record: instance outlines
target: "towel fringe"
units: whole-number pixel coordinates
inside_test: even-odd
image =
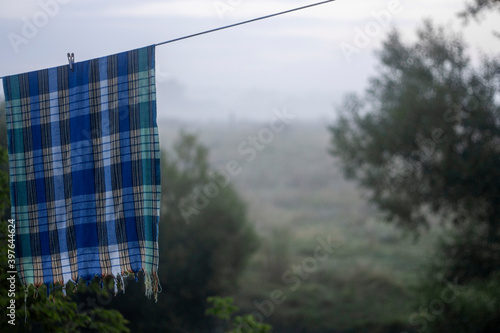
[[[120,276],[121,280],[121,288],[124,295],[125,293],[125,283],[123,277],[123,272]]]
[[[145,279],[144,277],[145,285],[145,294],[148,299],[152,299],[151,298],[153,291],[152,283],[151,274],[145,274]]]
[[[137,272],[128,272],[126,271],[115,275],[109,274],[101,276],[98,281],[100,289],[104,289],[104,283],[106,278],[111,277],[113,280],[113,293],[116,296],[120,290],[125,294],[126,278],[133,275],[136,282],[138,282],[138,276],[141,271],[144,275],[145,295],[148,299],[154,298],[156,303],[158,300],[158,294],[161,293],[161,287],[158,275],[156,272],[148,272],[142,269]],[[71,279],[64,283],[64,281],[52,282],[37,284],[34,283],[24,286],[25,292],[25,322],[27,319],[27,302],[29,294],[29,288],[33,285],[33,299],[38,299],[40,291],[39,289],[41,285],[45,284],[47,295],[47,301],[52,300],[55,304],[56,298],[56,288],[59,288],[60,283],[63,297],[67,297],[67,287],[71,281],[74,285],[73,293],[78,292],[78,286],[80,281],[88,286],[95,281],[95,277],[88,276],[84,277],[79,277],[75,280]]]

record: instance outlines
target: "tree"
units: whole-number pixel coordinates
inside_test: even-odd
[[[474,19],[475,21],[480,22],[484,18],[484,14],[487,12],[498,11],[496,12],[500,13],[500,0],[474,0],[472,3],[468,2],[464,10],[458,14],[463,19],[464,23],[468,23],[470,19]],[[500,38],[500,32],[495,30],[491,33],[498,38]]]
[[[180,139],[174,147],[174,151],[164,155],[162,175],[164,187],[162,194],[162,220],[161,224],[165,231],[162,238],[165,249],[172,249],[165,252],[165,273],[170,283],[179,278],[179,287],[186,287],[186,278],[202,279],[199,281],[193,281],[197,289],[204,289],[208,292],[214,293],[231,292],[237,285],[237,278],[245,266],[250,254],[257,248],[256,236],[246,217],[246,206],[233,187],[229,182],[229,178],[214,170],[210,169],[207,160],[208,150],[198,142],[196,136],[181,133]],[[180,265],[175,272],[171,269],[174,265]],[[178,273],[187,268],[186,275]],[[198,261],[200,265],[192,265]],[[205,270],[196,272],[199,268]]]
[[[457,234],[456,240],[467,234],[467,244],[477,251],[465,251],[454,241],[443,245],[452,257],[446,264],[447,274],[465,281],[475,278],[487,278],[500,269],[500,104],[498,98],[500,90],[500,64],[498,59],[483,57],[480,68],[474,67],[466,53],[465,44],[459,35],[448,33],[427,21],[417,32],[418,40],[413,44],[405,44],[397,31],[392,32],[384,43],[379,56],[381,64],[378,75],[372,79],[364,96],[350,95],[346,97],[337,121],[330,128],[332,139],[331,153],[337,157],[345,175],[367,190],[368,199],[387,215],[388,220],[409,231],[418,232],[435,218],[444,224],[451,220]],[[469,264],[465,270],[461,266],[465,260]]]
[[[480,15],[486,11],[493,10],[500,11],[500,0],[475,0],[471,3],[467,3],[464,11],[459,14],[462,18],[466,19],[473,18],[478,20]]]

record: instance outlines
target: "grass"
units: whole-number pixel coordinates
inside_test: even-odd
[[[191,131],[198,132],[203,143],[210,148],[210,161],[218,169],[222,169],[227,161],[235,158],[243,164],[243,173],[231,180],[248,205],[248,214],[262,240],[262,244],[253,257],[241,279],[239,292],[235,295],[236,303],[245,313],[262,313],[254,303],[269,300],[272,290],[281,290],[286,300],[281,304],[275,304],[272,313],[264,319],[272,324],[277,332],[399,332],[408,327],[408,317],[411,313],[411,288],[417,280],[420,269],[427,260],[437,236],[435,232],[424,235],[417,241],[410,237],[405,237],[393,226],[385,222],[382,215],[364,201],[354,185],[344,180],[328,150],[329,135],[325,124],[313,123],[294,123],[258,153],[254,161],[248,162],[238,153],[237,146],[250,135],[256,135],[263,125],[257,124],[243,124],[230,127],[226,124],[190,124]],[[325,261],[319,262],[306,276],[298,277],[299,284],[283,279],[283,275],[295,265],[311,262],[318,244],[318,237],[330,237],[338,247]],[[177,130],[170,127],[170,134],[160,136],[164,140],[172,140]]]

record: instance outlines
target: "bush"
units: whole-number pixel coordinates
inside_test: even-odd
[[[469,282],[466,286],[431,278],[420,285],[419,292],[420,299],[417,306],[418,310],[409,317],[410,324],[419,332],[454,333],[496,333],[500,324],[500,274],[483,281]]]

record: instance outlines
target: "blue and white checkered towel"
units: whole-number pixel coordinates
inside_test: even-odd
[[[158,227],[160,208],[160,157],[156,115],[156,102],[154,64],[155,48],[152,46],[75,64],[73,72],[68,65],[7,77],[3,80],[6,100],[11,191],[12,218],[16,223],[17,271],[24,286],[57,283],[63,284],[83,278],[117,276],[144,271],[148,295],[157,293],[158,245]]]

